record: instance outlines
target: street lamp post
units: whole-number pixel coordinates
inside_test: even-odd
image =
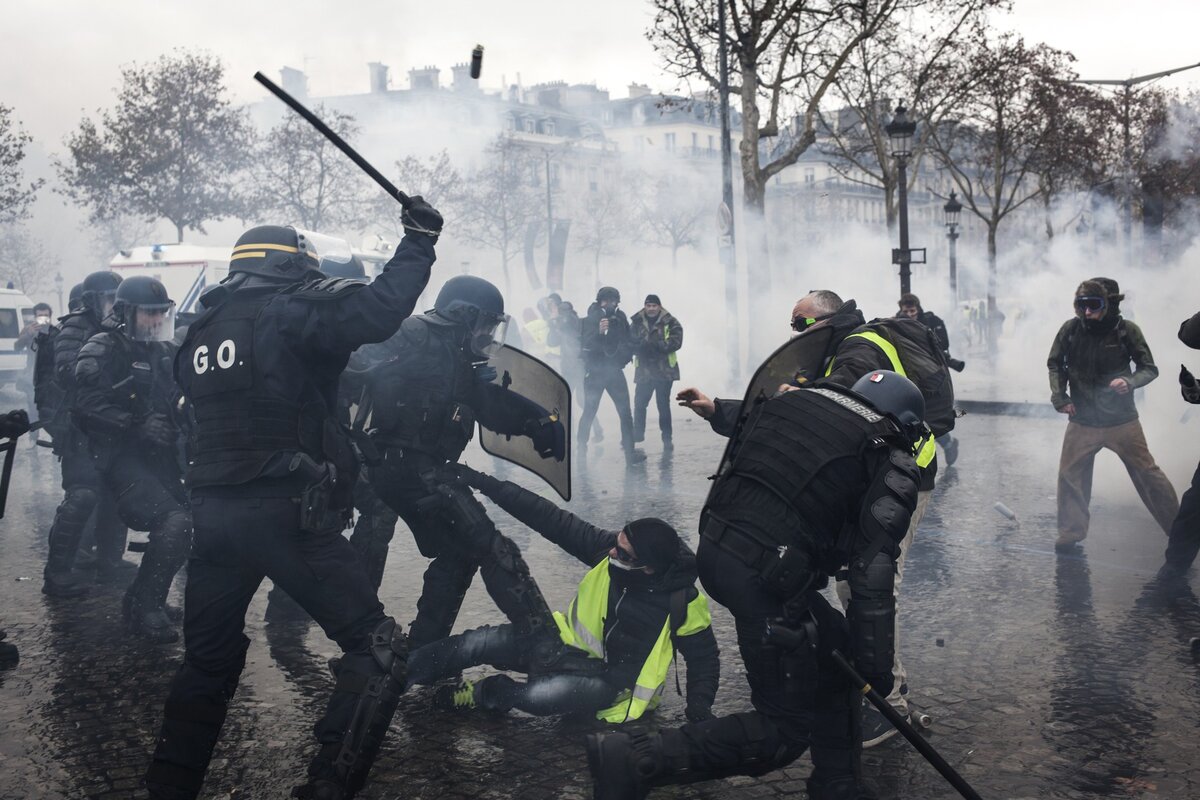
[[[952,189],[949,199],[943,208],[945,216],[945,225],[947,229],[947,237],[949,241],[949,279],[952,298],[956,304],[958,300],[957,281],[956,242],[959,237],[958,228],[963,205],[958,200],[956,194]]]
[[[56,288],[58,303],[58,313],[62,315],[67,313],[67,309],[63,306],[63,291],[64,279],[60,271],[55,274],[54,282]]]
[[[896,107],[892,120],[884,127],[891,143],[891,155],[896,159],[898,170],[898,201],[900,246],[892,252],[892,263],[900,266],[900,285],[901,295],[911,292],[911,263],[925,263],[925,249],[913,250],[909,245],[907,194],[907,162],[912,152],[912,139],[916,129],[916,123],[908,119],[907,110],[902,103]],[[921,261],[914,261],[914,255],[919,252]]]

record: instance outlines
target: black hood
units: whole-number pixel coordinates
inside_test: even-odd
[[[851,299],[844,303],[828,320],[828,327],[833,328],[834,332],[827,355],[835,351],[845,337],[854,330],[866,322],[864,315],[858,308],[855,300]]]
[[[668,593],[694,585],[698,577],[695,554],[681,538],[677,557],[666,571],[649,575],[639,571],[627,571],[609,567],[611,579],[615,585],[635,591],[663,592]]]

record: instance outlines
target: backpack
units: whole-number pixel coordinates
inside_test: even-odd
[[[917,320],[905,318],[880,318],[867,323],[854,332],[869,330],[880,335],[896,348],[907,377],[916,384],[924,398],[926,406],[925,421],[935,436],[941,436],[954,430],[956,419],[954,391],[950,372],[944,355],[933,331]]]

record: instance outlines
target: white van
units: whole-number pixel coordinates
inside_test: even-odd
[[[183,244],[153,244],[122,251],[110,261],[109,267],[124,279],[136,275],[147,275],[157,279],[163,283],[178,312],[194,312],[197,300],[204,290],[218,283],[228,275],[230,247],[211,247]]]
[[[16,353],[14,344],[21,332],[34,320],[33,303],[23,292],[15,289],[0,289],[0,385],[14,383],[26,370],[30,353],[26,350]]]

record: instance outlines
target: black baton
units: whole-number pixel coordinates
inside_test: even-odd
[[[347,156],[391,196],[406,208],[410,205],[410,198],[387,179],[336,133],[302,104],[260,72],[256,72],[253,78],[307,121]]]
[[[831,653],[832,660],[845,675],[889,721],[931,764],[966,800],[983,800],[980,796],[944,758],[921,736],[912,727],[854,668],[836,648]]]

